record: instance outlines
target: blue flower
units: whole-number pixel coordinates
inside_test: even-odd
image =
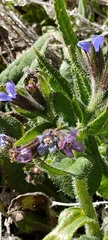
[[[63,150],[66,155],[71,158],[74,157],[73,151],[71,150],[76,150],[78,152],[82,152],[84,151],[84,147],[83,143],[76,141],[76,138],[78,134],[78,131],[76,130],[72,130],[74,131],[71,131],[70,135],[66,136],[66,137],[59,141],[58,145],[60,150]]]
[[[91,51],[91,43],[93,44],[95,51],[95,52],[99,52],[99,51],[102,46],[104,42],[104,37],[101,35],[94,35],[91,42],[86,41],[82,42],[83,41],[79,41],[77,45],[87,52],[88,53],[92,52]]]
[[[9,136],[8,138],[8,136],[4,134],[0,134],[0,147],[5,147],[8,143]]]
[[[6,91],[7,93],[4,92],[0,92],[0,101],[11,101],[16,98],[17,92],[16,94],[15,85],[13,81],[9,81],[11,82],[7,82],[6,85]]]
[[[42,155],[47,152],[49,151],[51,153],[56,150],[57,146],[57,142],[58,138],[56,136],[52,136],[54,135],[50,133],[52,132],[49,133],[45,135],[38,136],[39,140],[40,140],[40,144],[37,149],[38,153],[41,155]]]

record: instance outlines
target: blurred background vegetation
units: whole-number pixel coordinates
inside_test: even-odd
[[[1,41],[0,48],[0,73],[12,62],[17,58],[38,39],[38,37],[52,29],[52,30],[57,29],[57,25],[55,17],[54,4],[54,0],[22,0],[24,1],[18,0],[0,0],[0,43]],[[77,35],[80,40],[89,38],[92,34],[99,34],[108,35],[108,0],[64,0],[72,24]],[[55,41],[52,40],[45,56],[53,63],[55,67],[59,68],[60,64],[61,53],[55,44]],[[57,35],[56,38],[60,38]]]

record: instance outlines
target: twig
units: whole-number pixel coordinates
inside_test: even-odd
[[[77,8],[75,8],[70,12],[70,16],[74,16],[78,18],[76,19],[80,19],[79,20],[87,25],[89,25],[93,27],[95,29],[101,30],[103,32],[104,31],[108,31],[108,30],[107,26],[98,24],[94,22],[90,22],[89,19],[88,19],[84,17],[79,13]]]
[[[80,204],[81,203],[66,203],[54,201],[52,201],[52,206],[51,204],[52,207],[57,206],[61,206],[70,207],[74,207],[78,206],[79,208]],[[93,206],[96,207],[100,205],[108,204],[108,201],[100,201],[98,202],[93,202]]]

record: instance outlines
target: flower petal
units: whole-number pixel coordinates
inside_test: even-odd
[[[83,143],[79,142],[74,140],[72,143],[72,149],[77,151],[78,152],[83,152],[85,148]]]
[[[48,149],[50,153],[54,152],[56,149],[57,148],[56,145],[54,145],[48,148]]]
[[[16,98],[16,94],[15,85],[13,81],[9,81],[11,82],[7,82],[6,85],[6,90],[8,94],[11,98]]]
[[[30,149],[24,148],[22,148],[19,153],[19,154],[16,158],[19,162],[24,163],[31,161],[33,157],[32,158],[32,153]]]
[[[41,143],[37,149],[38,153],[41,155],[43,155],[47,150],[48,152],[48,146],[47,146],[42,143]]]
[[[0,92],[0,101],[12,101],[11,97],[9,96],[7,96],[9,95],[3,92]]]
[[[63,139],[58,142],[58,146],[60,150],[63,149],[66,143],[66,139],[65,138]]]
[[[4,134],[0,134],[0,146],[5,146],[6,139],[4,138],[8,137]]]
[[[78,135],[78,130],[73,130],[69,133],[71,134],[69,135],[65,138],[67,142],[68,141],[74,141]]]
[[[85,42],[78,42],[77,46],[81,47],[82,49],[89,53],[90,53],[90,50],[91,46],[90,42],[83,41]]]
[[[66,148],[65,146],[64,151],[65,153],[68,157],[73,158],[74,156],[73,151],[72,153],[72,148]]]
[[[102,46],[104,42],[104,37],[101,35],[94,35],[94,37],[92,39],[92,43],[94,47],[96,52],[100,51],[99,50]]]

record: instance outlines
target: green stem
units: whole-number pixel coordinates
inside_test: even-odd
[[[76,194],[81,206],[82,207],[84,211],[87,216],[95,221],[95,225],[93,222],[87,223],[87,229],[86,227],[87,233],[87,235],[92,236],[94,235],[100,237],[98,238],[102,239],[102,235],[98,221],[98,219],[92,203],[92,200],[88,193],[86,184],[86,180],[84,179],[81,180],[81,179],[74,178],[74,180],[75,194]]]

